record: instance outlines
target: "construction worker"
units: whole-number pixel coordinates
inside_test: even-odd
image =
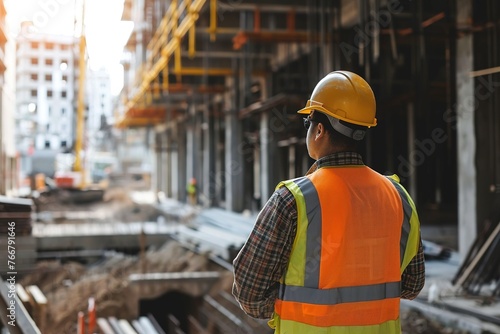
[[[233,294],[244,311],[252,317],[270,319],[269,324],[277,333],[296,334],[365,333],[401,334],[400,313],[400,298],[414,299],[423,287],[425,279],[424,258],[418,218],[414,203],[396,176],[386,177],[365,166],[355,145],[363,139],[368,128],[376,126],[374,93],[366,81],[358,75],[347,71],[335,71],[325,76],[316,86],[306,107],[297,112],[305,115],[304,124],[307,129],[306,144],[310,157],[316,160],[305,176],[281,182],[259,214],[251,234],[234,261]]]
[[[197,202],[197,183],[195,178],[191,178],[186,188],[187,193],[189,198],[189,203],[193,206],[195,206]]]

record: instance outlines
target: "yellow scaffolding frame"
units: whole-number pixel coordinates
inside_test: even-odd
[[[179,5],[177,0],[174,0],[164,16],[156,33],[152,40],[148,45],[151,49],[151,53],[148,58],[148,64],[152,66],[146,66],[146,71],[143,75],[142,81],[134,95],[127,103],[126,110],[135,106],[148,90],[149,86],[168,65],[169,58],[173,55],[176,57],[175,69],[177,73],[182,73],[182,67],[180,61],[180,44],[181,40],[190,29],[190,34],[194,36],[194,26],[199,16],[199,13],[207,0],[196,0],[192,1],[188,9],[188,13],[179,24],[178,19],[183,10],[187,8],[185,0]],[[159,54],[159,59],[153,64],[154,58]],[[173,36],[169,39],[170,31]],[[194,56],[194,47],[191,51]],[[210,27],[214,26],[212,22]],[[195,42],[191,42],[193,46]]]

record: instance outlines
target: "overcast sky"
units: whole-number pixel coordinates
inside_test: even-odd
[[[91,68],[96,69],[103,67],[107,68],[118,81],[116,85],[121,86],[121,71],[118,66],[123,48],[134,25],[130,22],[120,22],[123,10],[124,0],[85,0],[86,12],[85,16],[86,26],[85,32]],[[80,27],[82,0],[4,0],[7,12],[7,21],[10,37],[15,38],[19,32],[21,21],[31,21],[36,32],[59,35],[80,36]],[[79,21],[75,26],[75,19]]]
[[[19,31],[20,22],[25,21],[32,21],[36,31],[50,34],[69,35],[74,35],[75,9],[75,0],[6,0],[5,4],[7,12],[7,22],[11,34],[17,35]]]

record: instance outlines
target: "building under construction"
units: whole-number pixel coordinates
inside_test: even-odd
[[[499,30],[500,4],[493,0],[412,1],[408,0],[315,0],[311,1],[213,0],[125,0],[123,20],[134,21],[134,30],[124,50],[125,85],[115,106],[114,129],[121,139],[108,144],[117,146],[117,170],[140,181],[142,191],[129,195],[121,188],[108,189],[103,203],[91,204],[85,210],[73,204],[66,212],[45,213],[41,195],[36,223],[30,224],[30,201],[0,198],[4,212],[10,207],[18,214],[18,246],[30,259],[25,265],[27,274],[16,293],[28,310],[18,312],[19,333],[39,333],[32,329],[38,326],[42,333],[90,332],[109,333],[272,333],[266,323],[246,316],[231,295],[232,276],[231,262],[251,230],[255,217],[280,181],[304,175],[313,162],[306,149],[303,122],[297,111],[305,105],[316,83],[332,70],[348,70],[359,74],[369,82],[376,96],[378,125],[369,130],[361,150],[365,164],[384,174],[397,174],[415,201],[421,222],[423,239],[438,240],[444,234],[446,245],[459,253],[436,246],[426,247],[426,258],[442,260],[426,262],[426,288],[419,301],[401,301],[403,333],[441,333],[434,325],[441,322],[442,333],[500,333],[500,256],[500,113],[500,85]],[[133,189],[132,178],[117,178],[115,182]],[[197,189],[194,206],[186,204],[193,186]],[[433,315],[437,321],[421,321],[423,313]],[[8,302],[3,288],[1,302]]]
[[[170,197],[185,201],[187,181],[195,177],[199,189],[198,202],[205,206],[215,206],[238,212],[259,209],[270,195],[279,181],[303,175],[312,162],[307,155],[301,118],[296,113],[306,102],[317,81],[331,71],[341,69],[353,71],[365,77],[374,90],[377,101],[378,126],[370,130],[362,152],[366,164],[383,173],[397,173],[417,203],[422,223],[426,225],[450,225],[458,227],[458,246],[463,255],[468,250],[478,232],[490,221],[497,221],[500,191],[500,136],[498,115],[497,18],[500,13],[496,1],[404,1],[400,0],[350,1],[264,1],[210,0],[187,1],[126,1],[124,19],[135,21],[135,29],[126,48],[126,84],[117,108],[116,125],[125,133],[143,133],[142,143],[154,158],[153,171],[154,188]]]

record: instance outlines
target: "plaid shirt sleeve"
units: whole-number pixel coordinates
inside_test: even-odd
[[[421,240],[420,242],[419,249],[417,254],[410,262],[407,267],[404,271],[401,278],[401,298],[406,299],[412,299],[416,298],[424,286],[425,282],[425,267],[423,247]]]
[[[252,232],[246,242],[233,262],[234,270],[234,280],[232,292],[242,309],[250,316],[256,318],[268,319],[272,317],[275,301],[278,295],[279,281],[286,269],[296,231],[297,211],[295,201],[293,196],[285,186],[275,191],[259,214]]]

